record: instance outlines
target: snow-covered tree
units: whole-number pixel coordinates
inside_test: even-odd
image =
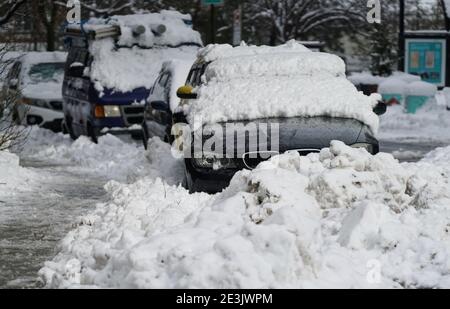
[[[352,1],[322,0],[253,0],[246,3],[246,19],[257,27],[254,28],[255,33],[262,30],[268,32],[269,36],[269,44],[274,45],[279,44],[291,39],[307,39],[319,29],[326,27],[331,27],[340,24],[350,24],[362,19],[362,15],[351,5]]]

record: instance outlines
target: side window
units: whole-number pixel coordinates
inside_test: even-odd
[[[168,80],[169,75],[170,74],[166,73],[162,75],[159,81],[159,83],[160,87],[165,88],[166,85]]]

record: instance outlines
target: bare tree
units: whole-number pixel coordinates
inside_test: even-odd
[[[25,4],[26,0],[4,0],[0,1],[0,11],[2,15],[0,17],[0,25],[3,25],[9,22],[10,20],[21,6]]]
[[[306,39],[318,29],[324,26],[331,26],[336,25],[336,22],[345,23],[351,23],[357,20],[361,20],[362,16],[359,11],[355,11],[350,1],[322,0],[254,0],[247,3],[247,19],[257,24],[257,30],[266,29],[270,32],[270,40],[269,44],[274,45],[285,42],[291,39]]]
[[[0,151],[21,145],[26,137],[26,132],[24,128],[17,127],[14,121],[16,116],[18,100],[18,92],[5,91],[9,85],[3,85],[2,89],[0,89]],[[2,45],[0,48],[0,76],[3,82],[5,76],[11,65],[16,60],[8,56],[10,49],[7,45]]]

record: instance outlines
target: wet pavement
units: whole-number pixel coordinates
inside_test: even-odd
[[[37,273],[45,261],[50,260],[55,256],[58,243],[75,225],[79,216],[84,215],[95,208],[96,203],[102,202],[105,197],[104,185],[107,180],[73,172],[63,166],[54,166],[40,162],[24,161],[22,165],[36,170],[43,176],[42,181],[30,192],[23,192],[14,197],[2,198],[0,205],[0,288],[33,288],[40,287],[40,283],[37,279]]]

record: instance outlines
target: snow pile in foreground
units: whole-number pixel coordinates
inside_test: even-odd
[[[33,127],[30,132],[27,141],[23,147],[22,156],[28,159],[43,160],[52,161],[53,164],[72,165],[74,170],[95,174],[119,181],[132,181],[141,176],[148,175],[155,177],[164,177],[170,184],[177,184],[180,180],[180,173],[182,173],[182,168],[179,161],[173,159],[170,153],[170,146],[157,139],[153,140],[151,145],[154,152],[148,154],[144,152],[142,147],[134,143],[128,143],[112,135],[106,135],[99,138],[98,144],[93,143],[89,138],[83,136],[73,142],[68,135],[56,134],[50,131],[41,129],[37,127]],[[161,169],[160,166],[164,166],[168,169]]]
[[[397,141],[400,139],[410,141],[434,141],[446,143],[450,143],[450,112],[446,110],[446,107],[437,105],[435,100],[430,100],[425,106],[418,110],[416,114],[409,114],[404,111],[404,107],[398,105],[389,107],[386,114],[380,117],[381,123],[379,137],[383,140],[392,140]]]
[[[381,98],[377,93],[369,97],[360,92],[346,79],[344,62],[339,57],[328,54],[310,52],[301,44],[292,41],[276,48],[263,46],[259,47],[251,47],[241,46],[234,49],[226,46],[217,45],[209,46],[198,53],[206,59],[217,59],[210,64],[206,70],[203,84],[197,89],[198,99],[191,102],[185,107],[185,111],[191,124],[195,119],[200,119],[206,124],[236,120],[259,119],[269,117],[302,117],[327,116],[357,119],[366,124],[376,133],[378,129],[379,121],[377,116],[373,112],[373,108]],[[230,55],[226,56],[227,51]]]
[[[16,155],[7,151],[0,151],[0,196],[5,195],[9,195],[13,194],[18,191],[26,190],[36,179],[36,175],[32,172],[24,168],[19,165],[19,157]]]
[[[111,198],[108,204],[99,205],[96,211],[80,221],[80,226],[66,237],[61,244],[59,254],[39,272],[49,287],[184,288],[295,288],[408,287],[427,288],[450,287],[450,194],[448,158],[450,148],[438,150],[424,161],[416,164],[401,164],[388,154],[371,155],[364,150],[350,148],[339,142],[333,142],[330,148],[303,158],[294,152],[282,155],[262,164],[255,171],[242,171],[235,176],[230,187],[222,193],[214,196],[199,194],[190,195],[181,187],[168,186],[160,180],[145,178],[132,185],[110,184],[108,188]]]

